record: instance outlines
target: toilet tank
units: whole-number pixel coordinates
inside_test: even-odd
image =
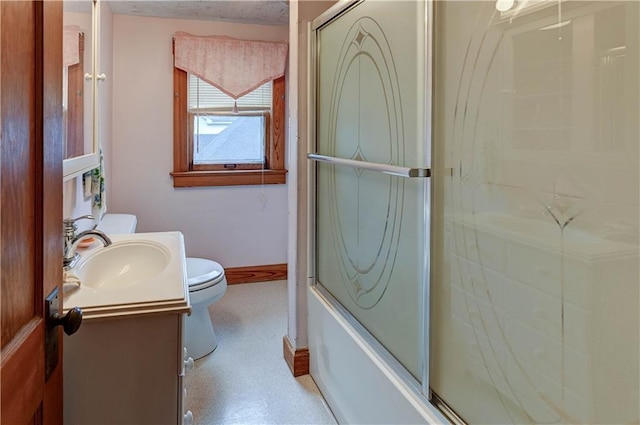
[[[107,234],[118,234],[135,233],[137,222],[137,216],[130,214],[105,214],[100,223],[98,224],[97,229]]]

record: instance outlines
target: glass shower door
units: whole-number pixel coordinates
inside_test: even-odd
[[[434,157],[430,387],[436,401],[468,423],[496,424],[519,423],[561,424],[565,423],[632,424],[640,422],[639,217],[639,2],[517,1],[434,1]]]
[[[424,3],[413,1],[381,2],[360,2],[317,29],[316,154],[309,157],[318,161],[316,168],[316,283],[347,316],[352,318],[417,381],[422,381],[424,368],[424,342],[425,227],[424,214],[427,179],[423,167],[428,160],[424,140],[424,34]]]

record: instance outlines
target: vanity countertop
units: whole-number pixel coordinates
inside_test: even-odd
[[[157,232],[153,233],[109,234],[113,244],[104,248],[100,243],[96,243],[87,248],[77,250],[81,257],[78,263],[71,271],[71,278],[66,278],[63,286],[64,300],[64,312],[76,306],[82,308],[84,320],[164,312],[179,313],[186,313],[190,311],[189,295],[186,277],[185,252],[183,235],[179,232]],[[78,277],[81,284],[71,283],[73,277]]]

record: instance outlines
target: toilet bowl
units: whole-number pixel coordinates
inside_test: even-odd
[[[190,303],[192,308],[191,315],[186,317],[185,326],[185,345],[189,356],[195,359],[201,358],[215,350],[217,346],[217,340],[209,314],[208,307],[222,297],[226,291],[227,283],[223,267],[215,261],[206,259],[186,257],[186,264]],[[96,228],[108,234],[135,233],[137,225],[137,216],[129,214],[106,214]]]
[[[202,358],[216,349],[218,343],[209,312],[208,307],[220,299],[226,291],[227,283],[223,267],[218,263],[212,260],[199,258],[186,257],[186,266],[190,301],[192,309],[191,315],[186,317],[185,330],[185,345],[187,349],[188,355],[196,359]]]

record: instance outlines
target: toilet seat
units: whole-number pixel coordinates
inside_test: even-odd
[[[186,257],[187,281],[189,288],[189,292],[199,291],[211,287],[223,281],[224,277],[224,268],[216,261],[200,258]]]

